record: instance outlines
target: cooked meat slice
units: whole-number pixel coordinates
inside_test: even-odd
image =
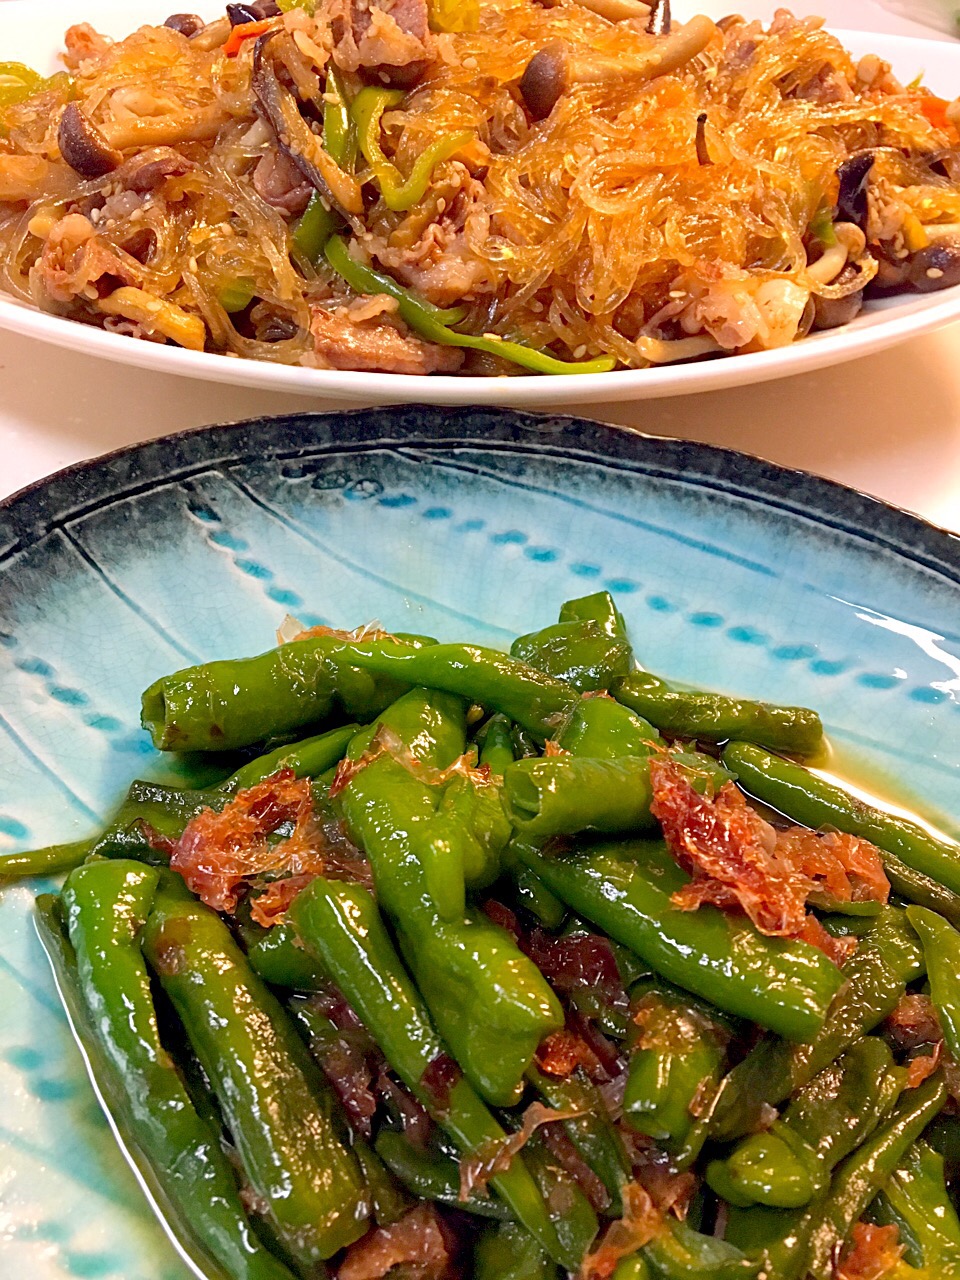
[[[299,168],[284,152],[274,150],[263,155],[255,168],[252,181],[257,192],[267,204],[291,216],[299,216],[305,210],[314,189],[304,178]]]
[[[337,0],[331,7],[332,28],[335,40],[334,59],[342,68],[352,71],[364,69],[376,72],[391,83],[407,88],[422,76],[431,54],[426,0]]]
[[[320,368],[410,374],[447,373],[456,371],[462,363],[464,353],[457,348],[440,347],[422,341],[403,327],[380,316],[358,322],[345,307],[332,311],[314,306],[312,310],[311,330],[314,340],[315,361]]]

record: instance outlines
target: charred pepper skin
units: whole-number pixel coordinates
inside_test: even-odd
[[[775,1106],[811,1080],[857,1040],[874,1029],[893,1010],[908,985],[924,973],[923,953],[902,909],[889,907],[873,922],[843,970],[844,983],[819,1030],[808,1043],[795,1045],[769,1038],[762,1041],[725,1077],[711,1123],[713,1137],[729,1141],[758,1128],[764,1105]]]
[[[290,912],[305,946],[319,957],[400,1078],[467,1156],[504,1137],[502,1129],[465,1077],[458,1078],[441,1098],[429,1088],[429,1067],[446,1057],[446,1049],[418,992],[403,967],[370,894],[360,886],[317,878],[296,899]],[[491,1179],[492,1185],[517,1218],[559,1263],[575,1271],[590,1240],[576,1256],[561,1247],[547,1207],[523,1160],[516,1159],[507,1171]]]
[[[172,1059],[160,1039],[147,969],[140,948],[140,937],[156,894],[159,872],[135,861],[94,862],[73,872],[65,884],[61,900],[70,942],[65,939],[55,914],[56,899],[38,900],[38,923],[64,996],[86,1044],[96,1053],[98,1082],[121,1129],[194,1238],[238,1280],[292,1280],[290,1271],[260,1243],[242,1206],[235,1177],[222,1151],[218,1133],[197,1112]]]
[[[795,1094],[782,1116],[767,1131],[747,1137],[725,1159],[712,1162],[705,1173],[708,1182],[715,1192],[736,1205],[762,1204],[775,1208],[801,1208],[826,1187],[833,1167],[855,1150],[885,1118],[896,1102],[906,1077],[894,1064],[889,1046],[877,1037],[865,1037]]]
[[[880,850],[891,884],[900,892],[894,877],[901,866],[944,887],[954,895],[960,894],[960,845],[945,838],[938,838],[912,822],[869,805],[846,792],[840,787],[814,775],[802,767],[749,744],[737,742],[728,745],[723,752],[723,760],[737,775],[741,785],[748,792],[792,819],[814,829],[827,826],[868,840]],[[903,891],[918,900],[910,891],[909,880]],[[938,910],[942,909],[934,902],[922,902]]]
[[[302,1265],[316,1265],[365,1233],[369,1211],[366,1189],[357,1162],[336,1131],[324,1082],[285,1011],[253,971],[219,916],[195,900],[162,892],[157,896],[143,934],[143,948],[149,963],[179,1015],[194,1050],[212,1084],[251,1186],[269,1207],[270,1222],[284,1249]]]
[[[648,672],[632,672],[612,687],[613,696],[670,737],[721,743],[733,740],[752,743],[800,756],[813,755],[823,743],[822,723],[816,712],[802,707],[782,706],[703,692],[675,691],[664,681]]]
[[[622,844],[601,844],[570,857],[546,857],[527,846],[518,846],[518,856],[569,906],[633,952],[664,977],[728,1013],[750,1019],[792,1040],[807,1041],[818,1035],[831,1001],[844,979],[839,970],[822,953],[802,943],[764,937],[749,924],[708,906],[690,914],[671,905],[670,896],[687,878],[660,842],[629,841]]]

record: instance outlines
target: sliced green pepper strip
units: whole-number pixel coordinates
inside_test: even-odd
[[[946,1046],[954,1060],[960,1063],[960,933],[936,913],[921,907],[911,906],[906,909],[907,918],[919,937],[923,946],[931,997],[936,1009]]]
[[[429,1089],[429,1067],[444,1058],[446,1052],[423,1001],[403,968],[370,894],[359,886],[317,878],[296,898],[290,913],[305,945],[318,956],[385,1055],[392,1068],[466,1155],[477,1152],[484,1144],[502,1139],[505,1133],[463,1076],[441,1095]],[[536,1239],[565,1267],[575,1271],[582,1258],[561,1250],[553,1221],[524,1161],[518,1157],[505,1172],[491,1179],[492,1186]]]
[[[267,1204],[277,1238],[299,1263],[310,1266],[329,1257],[364,1234],[369,1210],[366,1191],[357,1162],[335,1131],[330,1098],[321,1075],[284,1010],[249,965],[220,916],[194,900],[161,892],[156,898],[142,938],[147,959],[180,1016],[194,1050],[212,1084],[252,1188]]]
[[[844,983],[821,1027],[808,1043],[795,1046],[776,1039],[764,1039],[725,1078],[711,1124],[713,1135],[727,1141],[760,1128],[764,1106],[776,1106],[809,1081],[890,1014],[909,984],[924,973],[923,951],[902,910],[889,907],[868,928],[858,948],[843,968]]]
[[[64,886],[62,905],[70,935],[68,943],[60,926],[57,900],[46,895],[37,900],[37,925],[75,1030],[87,1056],[99,1090],[124,1143],[124,1149],[152,1193],[169,1212],[165,1215],[180,1237],[183,1230],[225,1273],[243,1280],[291,1280],[290,1272],[261,1245],[241,1204],[236,1179],[222,1151],[218,1131],[201,1119],[159,1034],[148,973],[140,949],[140,935],[153,902],[160,873],[136,862],[96,862],[75,871]]]
[[[217,299],[225,311],[230,314],[238,313],[244,310],[254,298],[256,287],[254,280],[249,277],[238,277],[220,286],[217,292]]]
[[[892,1109],[904,1084],[904,1072],[894,1068],[892,1054],[884,1040],[866,1036],[795,1094],[783,1115],[767,1131],[745,1138],[726,1159],[711,1162],[705,1175],[710,1186],[727,1201],[743,1206],[756,1203],[778,1208],[800,1208],[826,1187],[833,1167],[859,1146]]]
[[[648,756],[624,757],[607,760],[562,755],[520,760],[507,767],[503,781],[503,801],[506,812],[521,839],[542,844],[551,837],[588,831],[612,834],[631,834],[656,827],[651,812],[652,789]]]
[[[380,143],[381,121],[384,110],[401,105],[405,96],[403,91],[370,86],[360,90],[351,107],[351,117],[356,127],[360,150],[373,171],[388,209],[400,212],[407,211],[423,199],[436,167],[451,156],[475,136],[470,130],[455,132],[432,142],[417,158],[406,181],[397,167],[385,156]]]
[[[505,339],[464,334],[447,327],[416,297],[389,276],[357,261],[350,254],[346,240],[339,236],[332,236],[326,245],[325,252],[329,265],[359,294],[386,294],[398,301],[398,315],[420,336],[435,344],[479,350],[517,364],[535,373],[552,374],[574,374],[610,372],[617,364],[613,356],[604,356],[585,361],[568,362]]]
[[[913,1266],[925,1269],[925,1274],[942,1278],[960,1276],[960,1221],[946,1186],[943,1158],[924,1141],[919,1140],[913,1144],[871,1208],[870,1217],[879,1225],[897,1225],[899,1242],[905,1247],[905,1260]]]
[[[0,62],[0,109],[22,102],[39,92],[44,86],[44,78],[36,71],[24,64],[17,62]]]
[[[884,854],[884,865],[893,886],[899,892],[894,875],[897,865],[901,864],[947,888],[954,894],[960,894],[960,844],[934,835],[909,820],[878,809],[851,795],[835,784],[818,777],[803,768],[749,744],[734,741],[723,750],[723,759],[734,771],[746,790],[793,820],[815,829],[829,826],[870,841]]]
[[[384,1128],[377,1137],[375,1147],[377,1154],[399,1182],[418,1199],[435,1201],[477,1216],[499,1220],[512,1220],[512,1210],[497,1196],[472,1192],[465,1201],[460,1199],[460,1169],[456,1160],[440,1152],[429,1151],[415,1147],[403,1134]]]
[[[751,1019],[793,1040],[809,1041],[819,1032],[831,1001],[846,977],[821,952],[803,943],[765,937],[745,921],[707,906],[692,914],[673,907],[669,897],[688,880],[661,842],[628,841],[621,844],[605,843],[571,857],[545,857],[522,845],[517,852],[554,893],[669,980],[731,1014]]]
[[[823,732],[819,714],[807,708],[770,704],[711,693],[678,691],[652,673],[634,671],[612,688],[614,696],[669,736],[718,742],[736,739],[799,755],[813,754],[822,744]]]

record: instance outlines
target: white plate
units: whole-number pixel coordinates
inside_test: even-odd
[[[930,295],[908,295],[871,304],[852,324],[840,330],[815,334],[786,348],[696,364],[566,377],[474,378],[321,371],[249,361],[137,341],[33,310],[8,298],[0,298],[0,327],[93,356],[162,372],[325,399],[350,400],[367,403],[419,402],[518,406],[562,406],[673,396],[745,385],[802,373],[880,350],[960,319],[959,286]],[[176,0],[138,0],[135,19],[126,0],[40,0],[7,0],[0,4],[0,60],[21,60],[42,70],[54,71],[65,28],[80,19],[115,37],[127,35],[136,21],[160,21],[177,8]],[[947,99],[960,94],[960,43],[857,32],[838,31],[838,35],[856,56],[871,51],[888,60],[905,83],[922,71],[925,83]],[[195,7],[209,14],[219,12],[220,6],[202,2]]]

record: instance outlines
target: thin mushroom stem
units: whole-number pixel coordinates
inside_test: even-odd
[[[698,115],[695,140],[696,152],[698,161],[701,166],[708,166],[713,164],[707,145],[706,134],[707,113],[703,112]]]

